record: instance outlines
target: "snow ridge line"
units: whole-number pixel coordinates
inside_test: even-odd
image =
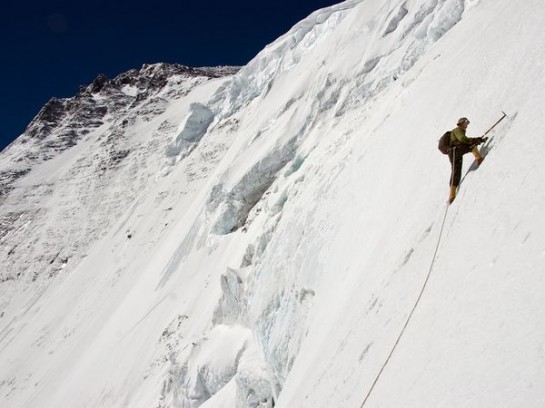
[[[365,398],[360,408],[364,407],[376,385],[385,368],[388,364],[396,349],[417,307],[422,297],[432,272],[440,244],[445,223],[447,216],[448,210],[450,206],[447,203],[441,226],[437,243],[428,272],[422,287],[413,307],[407,318],[405,323],[390,352],[378,373]]]

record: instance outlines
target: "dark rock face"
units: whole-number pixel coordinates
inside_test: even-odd
[[[133,69],[119,75],[113,79],[108,79],[104,74],[100,74],[89,87],[83,87],[79,95],[88,93],[95,94],[103,92],[114,92],[124,86],[132,86],[137,88],[141,93],[144,92],[150,94],[163,88],[171,77],[176,76],[199,77],[217,78],[230,75],[234,75],[241,67],[214,67],[194,68],[182,65],[174,64],[157,64],[151,65],[145,64],[141,70]]]
[[[105,86],[108,81],[108,78],[103,74],[99,74],[99,75],[93,82],[90,86],[91,88],[91,93],[98,93]]]
[[[30,168],[25,168],[19,170],[15,168],[13,169],[8,169],[0,172],[0,205],[1,205],[8,193],[12,190],[12,186],[14,182],[25,175],[30,172]],[[0,239],[2,235],[0,232]]]
[[[65,110],[65,103],[61,100],[56,98],[52,98],[42,109],[39,113],[37,119],[39,121],[46,125],[54,126],[57,125],[60,118]]]

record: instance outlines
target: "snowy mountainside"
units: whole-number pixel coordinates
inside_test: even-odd
[[[50,157],[39,148],[30,171],[20,171],[3,197],[1,212],[12,215],[1,241],[2,271],[0,323],[0,398],[3,405],[19,407],[325,407],[541,407],[545,401],[544,276],[545,237],[542,141],[538,136],[544,103],[543,3],[533,0],[522,5],[504,0],[416,0],[398,1],[352,0],[315,12],[269,46],[233,76],[209,80],[196,76],[190,86],[172,83],[139,99],[141,109],[94,128]],[[461,116],[471,117],[470,135],[481,135],[503,112],[509,115],[490,135],[489,154],[480,169],[467,173],[455,202],[446,210],[449,161],[436,150],[436,139]],[[104,156],[113,152],[97,142],[109,138],[131,152],[101,172]],[[13,165],[14,150],[29,162],[22,143],[2,153],[2,166]],[[80,170],[93,157],[93,172]]]
[[[1,261],[5,266],[0,275],[3,282],[23,275],[54,274],[64,267],[81,246],[85,249],[89,243],[103,235],[111,224],[154,176],[165,148],[179,120],[161,117],[172,102],[186,97],[192,89],[222,75],[229,68],[207,69],[196,69],[179,65],[157,64],[126,72],[111,80],[102,75],[72,98],[60,99],[53,98],[45,105],[23,134],[3,152],[0,164],[0,188],[2,192],[2,220],[0,226],[0,239],[14,229],[34,237],[34,243],[24,238],[21,243],[12,237],[9,242],[8,256]],[[56,229],[59,217],[71,221]],[[115,188],[114,184],[124,184],[126,188]],[[237,69],[232,69],[224,74],[233,74]],[[54,196],[50,204],[46,203],[50,196]],[[22,252],[24,257],[16,256]]]

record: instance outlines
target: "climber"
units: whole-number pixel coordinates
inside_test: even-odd
[[[460,183],[463,160],[463,155],[470,152],[474,155],[477,166],[481,164],[484,159],[476,146],[487,140],[484,137],[470,138],[466,136],[466,130],[470,122],[467,118],[463,117],[457,121],[457,127],[450,132],[450,141],[448,153],[452,171],[450,181],[450,188],[449,203],[452,203],[455,199],[457,190]]]

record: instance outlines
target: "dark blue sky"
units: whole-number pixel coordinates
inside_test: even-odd
[[[100,72],[112,77],[133,68],[139,68],[145,63],[169,62],[195,66],[230,65],[244,65],[267,45],[313,11],[340,2],[324,0],[290,0],[250,1],[238,0],[180,1],[98,0],[90,2],[84,0],[32,1],[15,0],[2,7],[0,15],[0,61],[2,83],[0,113],[0,150],[19,136],[44,104],[52,97],[64,98],[74,96],[80,85],[88,85]]]

